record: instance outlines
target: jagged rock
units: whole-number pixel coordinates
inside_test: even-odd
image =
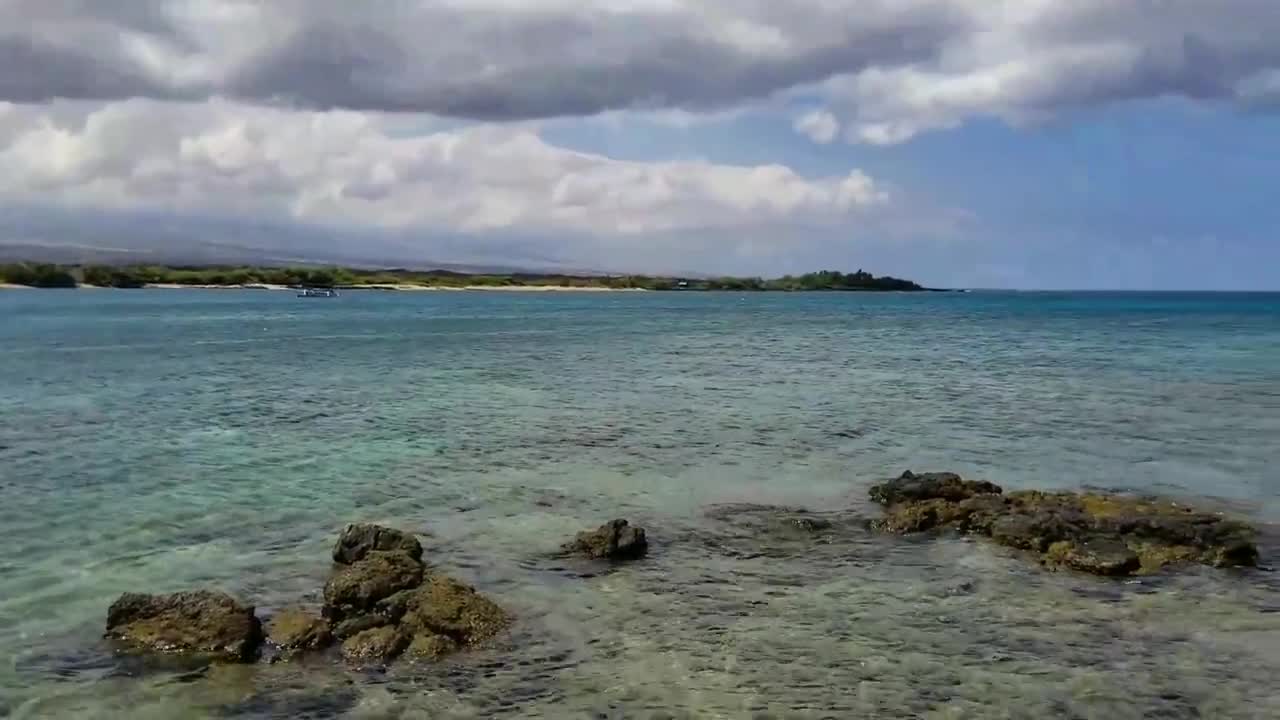
[[[595,530],[578,533],[575,539],[562,547],[564,551],[581,555],[593,559],[630,560],[639,558],[647,554],[648,544],[644,528],[631,526],[626,519],[614,519]]]
[[[415,636],[403,654],[410,659],[422,661],[433,661],[455,652],[459,649],[458,643],[450,637],[428,632],[421,632]]]
[[[1073,569],[1094,574],[1111,576],[1132,574],[1141,568],[1141,561],[1137,554],[1120,540],[1109,538],[1094,538],[1078,542],[1066,541],[1056,542],[1048,547],[1045,557],[1048,562],[1064,565]]]
[[[953,527],[961,532],[978,532],[989,535],[992,526],[1006,510],[1005,500],[999,494],[979,494],[957,502],[936,498],[917,501],[900,502],[887,507],[883,518],[872,522],[873,528],[897,534],[907,534],[942,527]]]
[[[329,625],[324,619],[297,608],[290,608],[279,612],[270,618],[264,626],[266,639],[281,652],[282,656],[289,657],[307,651],[321,650],[329,646],[334,640]]]
[[[909,474],[870,489],[872,498],[885,505],[884,517],[871,523],[875,529],[901,534],[944,529],[989,537],[1000,544],[1037,553],[1045,563],[1103,575],[1119,575],[1153,572],[1172,564],[1195,562],[1218,566],[1256,566],[1259,556],[1252,526],[1168,501],[1111,494],[1020,491],[1004,495],[998,486],[964,480],[952,473]]]
[[[396,621],[379,614],[372,614],[358,615],[344,620],[333,626],[333,635],[340,640],[344,640],[367,630],[387,625],[395,624]]]
[[[374,610],[376,603],[398,592],[415,587],[421,583],[424,569],[418,561],[403,552],[371,551],[362,559],[350,565],[341,566],[331,577],[324,587],[324,615],[332,622],[339,622],[349,617],[367,614]]]
[[[999,494],[1003,490],[997,485],[984,481],[965,481],[956,473],[945,472],[916,474],[908,470],[898,478],[873,486],[870,490],[871,499],[881,504],[889,506],[905,502],[915,502],[936,499],[957,502],[981,494]]]
[[[1055,512],[1048,511],[1032,514],[1010,514],[998,518],[990,526],[990,537],[1000,544],[1016,548],[1045,552],[1052,544],[1077,537],[1084,531],[1083,522],[1076,522]]]
[[[406,648],[410,640],[409,636],[395,626],[385,626],[364,631],[346,640],[342,646],[342,656],[349,661],[359,663],[384,663],[394,659]]]
[[[404,599],[405,610],[400,621],[401,626],[416,634],[430,633],[447,636],[462,645],[472,645],[491,638],[507,628],[511,622],[511,617],[506,611],[470,586],[443,575],[433,574],[426,578],[421,587]]]
[[[378,551],[392,552],[399,551],[420,562],[423,555],[423,550],[419,541],[412,534],[399,530],[373,524],[349,524],[341,532],[332,552],[334,561],[341,564],[351,564],[363,559],[371,552]]]
[[[255,658],[262,638],[262,629],[253,607],[244,605],[225,593],[203,590],[161,595],[125,593],[109,607],[105,634],[139,648],[158,652],[206,655],[218,660],[233,662],[249,662]]]
[[[375,606],[374,611],[377,615],[387,618],[391,623],[398,623],[406,612],[410,602],[416,594],[417,588],[396,593],[379,601]]]

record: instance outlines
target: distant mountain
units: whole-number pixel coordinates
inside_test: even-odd
[[[553,272],[586,276],[608,274],[597,269],[574,267],[554,258],[522,257],[516,247],[477,255],[466,238],[433,238],[431,248],[449,261],[423,256],[422,239],[412,235],[374,234],[354,230],[341,232],[286,223],[244,219],[178,217],[159,213],[82,214],[72,211],[54,213],[25,208],[9,208],[0,214],[0,262],[28,261],[64,264],[249,265],[255,266],[330,265],[358,268],[444,269],[467,273]]]

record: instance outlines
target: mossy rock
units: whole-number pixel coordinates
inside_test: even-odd
[[[374,551],[391,552],[401,552],[418,561],[422,560],[423,552],[421,544],[413,534],[404,531],[373,524],[358,523],[347,525],[339,535],[332,552],[333,561],[342,564],[350,564],[360,561]]]
[[[324,619],[299,608],[290,608],[281,611],[270,618],[265,625],[266,638],[271,644],[280,650],[283,657],[288,658],[305,652],[324,649],[332,643],[333,637],[328,622]]]
[[[430,633],[447,636],[462,645],[472,645],[490,639],[509,627],[512,621],[511,615],[472,587],[444,575],[432,574],[406,600],[406,610],[400,622],[403,627],[416,634]]]
[[[870,498],[883,505],[890,506],[902,503],[935,500],[958,502],[982,494],[999,494],[1003,491],[999,486],[989,482],[965,480],[955,473],[945,472],[915,474],[909,470],[897,478],[874,486],[869,491]]]
[[[459,644],[453,639],[447,636],[425,631],[415,635],[404,653],[405,658],[413,661],[426,662],[436,661],[459,650]]]
[[[364,631],[349,638],[342,644],[342,654],[345,659],[354,663],[387,663],[401,654],[410,642],[410,637],[399,628],[392,626],[384,626]]]
[[[324,587],[324,613],[331,621],[338,622],[349,617],[370,613],[378,602],[401,591],[416,587],[422,580],[424,569],[421,563],[403,552],[371,551],[362,559],[350,565],[341,566],[331,577]]]
[[[1049,546],[1044,556],[1047,563],[1064,566],[1072,569],[1097,575],[1112,576],[1130,575],[1141,569],[1142,565],[1139,555],[1118,539],[1108,538],[1093,538],[1076,542],[1068,541],[1055,542]]]
[[[255,659],[262,637],[261,625],[252,606],[244,605],[225,593],[204,590],[161,595],[125,593],[109,607],[106,626],[106,635],[139,649],[162,653],[197,655],[228,662],[250,662]]]
[[[1167,500],[1116,494],[1020,491],[1003,494],[997,486],[966,481],[953,473],[904,474],[901,478],[871,488],[871,498],[886,505],[884,517],[871,524],[881,531],[902,534],[945,529],[986,536],[1003,545],[1036,553],[1044,564],[1103,575],[1123,575],[1155,572],[1168,566],[1191,562],[1221,567],[1257,565],[1256,531],[1249,525]]]

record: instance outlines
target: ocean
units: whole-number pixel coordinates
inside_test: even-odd
[[[905,471],[951,470],[1013,489],[1103,488],[1164,495],[1227,511],[1262,527],[1262,563],[1280,565],[1280,294],[971,293],[863,294],[352,292],[327,300],[269,291],[0,291],[0,715],[16,718],[1155,718],[1280,718],[1280,572],[1202,568],[1122,581],[1044,570],[1011,551],[969,538],[857,535],[833,541],[769,534],[762,524],[773,506],[874,515],[867,486]],[[213,587],[234,593],[266,613],[289,604],[318,602],[336,532],[351,521],[378,522],[422,533],[428,562],[487,593],[519,618],[502,642],[428,667],[351,670],[330,659],[243,667],[179,668],[114,654],[101,638],[107,605],[121,592]],[[560,542],[616,516],[646,527],[652,544],[649,558],[611,570],[553,557]]]

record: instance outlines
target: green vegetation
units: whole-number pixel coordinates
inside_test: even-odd
[[[70,269],[50,264],[18,263],[16,264],[0,265],[0,283],[5,283],[35,287],[50,288],[73,288],[77,286],[77,279]]]
[[[891,277],[878,277],[860,270],[854,273],[827,271],[773,279],[732,277],[712,278],[680,278],[639,275],[605,276],[584,276],[526,273],[504,274],[467,274],[442,270],[420,271],[400,269],[372,270],[332,267],[169,267],[159,266],[61,266],[45,264],[0,264],[0,282],[37,287],[74,287],[79,284],[117,288],[138,288],[154,284],[171,284],[193,286],[231,286],[282,285],[296,287],[340,287],[409,285],[427,287],[533,287],[546,286],[621,289],[718,291],[916,291],[925,289],[913,282]]]

